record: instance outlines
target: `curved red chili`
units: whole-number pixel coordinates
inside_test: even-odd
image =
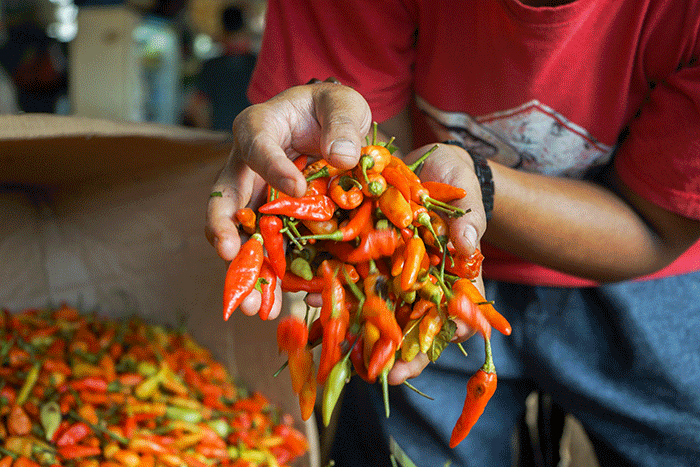
[[[281,231],[283,227],[283,220],[275,216],[262,216],[259,221],[260,232],[264,241],[264,245],[268,255],[269,260],[275,272],[280,279],[284,277],[286,270],[286,259],[284,245],[284,237]]]
[[[263,240],[261,234],[254,234],[241,248],[238,254],[231,262],[228,268],[224,286],[224,320],[228,320],[232,314],[253,289],[258,278],[263,260]]]
[[[268,258],[264,258],[261,268],[258,282],[261,294],[261,302],[258,314],[262,320],[267,320],[274,304],[275,298],[275,291],[277,280],[277,276]]]

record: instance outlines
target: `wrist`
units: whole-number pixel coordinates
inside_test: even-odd
[[[491,168],[489,166],[486,158],[480,155],[468,151],[462,142],[455,140],[448,140],[443,142],[443,144],[455,145],[460,147],[466,151],[472,159],[474,167],[474,171],[480,186],[483,205],[487,221],[489,220],[493,211],[495,190]]]

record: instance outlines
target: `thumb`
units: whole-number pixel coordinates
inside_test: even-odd
[[[486,219],[481,192],[481,188],[474,171],[473,161],[465,150],[457,146],[440,144],[433,154],[426,161],[420,173],[421,179],[442,182],[465,190],[467,194],[464,198],[449,202],[465,211],[464,216],[448,219],[450,239],[459,252],[470,255],[475,251],[486,229]],[[432,145],[421,148],[417,151],[418,157],[432,147]],[[412,158],[418,158],[411,154]]]
[[[364,139],[370,130],[372,118],[369,106],[363,97],[357,92],[349,87],[331,83],[319,83],[313,85],[313,99],[315,113],[321,128],[320,146],[321,154],[333,166],[343,169],[353,168],[358,162]]]

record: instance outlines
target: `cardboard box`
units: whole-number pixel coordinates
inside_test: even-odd
[[[295,418],[310,440],[310,454],[299,461],[298,466],[319,466],[318,435],[313,417],[306,423],[301,421],[297,399],[284,372],[277,380],[272,376],[285,360],[276,350],[276,321],[269,322],[235,313],[227,323],[222,320],[222,295],[226,266],[204,237],[205,206],[211,186],[231,147],[227,134],[152,124],[121,123],[96,119],[27,114],[0,118],[0,305],[14,311],[66,302],[116,319],[137,313],[153,324],[177,325],[182,317],[193,336],[252,389],[259,390]]]

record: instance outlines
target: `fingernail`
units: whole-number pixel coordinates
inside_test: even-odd
[[[477,233],[474,227],[470,225],[466,225],[464,230],[463,235],[472,247],[472,248],[476,249],[478,240],[477,237]]]
[[[334,159],[334,163],[344,168],[354,166],[356,162],[359,152],[355,145],[352,141],[345,139],[338,139],[333,142],[330,149],[330,156]]]

